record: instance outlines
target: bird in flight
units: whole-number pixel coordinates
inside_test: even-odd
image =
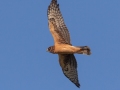
[[[91,54],[90,49],[88,46],[72,46],[71,42],[70,41],[70,37],[69,32],[64,22],[64,20],[61,13],[59,6],[59,3],[58,5],[57,0],[52,0],[49,6],[48,7],[47,16],[48,14],[48,22],[49,28],[54,40],[54,45],[49,47],[47,50],[48,51],[51,53],[56,54],[58,54],[59,60],[60,65],[65,76],[78,87],[80,87],[79,80],[78,80],[77,63],[76,59],[74,55],[75,53],[78,54],[84,54],[89,55]]]

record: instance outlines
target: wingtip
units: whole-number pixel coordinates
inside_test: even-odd
[[[51,9],[53,9],[53,7],[59,7],[59,4],[57,4],[57,0],[52,0],[49,6],[48,7],[48,11]]]
[[[79,89],[80,87],[79,81],[78,83],[74,83]]]
[[[52,0],[52,2],[57,2],[57,0]]]
[[[57,3],[57,0],[52,0],[51,3]]]
[[[78,86],[76,87],[80,88],[80,84],[79,83],[75,85]]]

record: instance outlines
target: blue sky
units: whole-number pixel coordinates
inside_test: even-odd
[[[52,0],[0,0],[0,90],[78,90],[78,88],[66,78],[63,74],[58,61],[58,56],[50,53],[46,52],[47,47],[53,45],[53,39],[50,33],[48,28],[47,15],[47,8],[51,1]],[[80,90],[120,90],[120,0],[62,0],[58,0],[63,17],[71,35],[71,41],[73,45],[81,45],[79,46],[87,45],[91,47],[92,52],[92,56],[81,55],[75,54],[78,64],[78,69],[79,79],[81,86]]]

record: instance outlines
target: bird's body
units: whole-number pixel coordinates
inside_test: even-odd
[[[54,54],[58,54],[59,60],[60,65],[65,76],[71,81],[78,87],[80,87],[79,81],[78,78],[77,67],[77,63],[76,59],[74,55],[75,53],[80,54],[85,54],[89,55],[91,54],[90,49],[88,46],[72,46],[72,45],[70,41],[70,37],[69,32],[65,24],[61,13],[59,8],[59,4],[57,4],[57,0],[52,0],[48,8],[47,14],[48,16],[48,22],[49,28],[54,40],[54,45],[49,47],[48,50],[49,52]]]
[[[78,47],[79,46],[74,46],[67,44],[55,44],[57,45],[49,47],[49,50],[46,50],[54,54],[76,54],[74,53],[80,54],[84,54],[84,53],[88,55],[91,53],[89,52],[88,51],[89,48],[87,46],[83,46],[82,48],[82,46]],[[51,51],[50,49],[51,47]],[[53,48],[54,47],[54,50]],[[86,49],[85,50],[85,48],[86,48]]]

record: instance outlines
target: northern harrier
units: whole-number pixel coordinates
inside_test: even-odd
[[[63,72],[66,77],[71,81],[78,87],[80,87],[79,81],[78,79],[77,66],[77,62],[75,58],[74,53],[81,54],[85,54],[89,55],[91,54],[90,49],[88,46],[72,46],[72,44],[70,42],[70,38],[68,30],[65,24],[61,13],[59,8],[59,4],[57,4],[57,0],[52,0],[48,8],[47,14],[48,16],[48,20],[49,28],[54,40],[54,46],[50,46],[48,49],[49,52],[54,54],[58,54],[59,58],[59,62]]]

